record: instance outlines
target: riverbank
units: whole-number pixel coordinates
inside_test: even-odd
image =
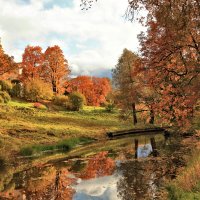
[[[179,171],[177,177],[167,185],[168,195],[168,199],[171,200],[191,200],[200,199],[200,131],[196,131],[198,132],[194,135],[190,137],[186,138],[182,140],[182,143],[189,152],[191,149],[190,157],[189,155],[186,159],[186,166],[183,168],[179,169]]]
[[[63,110],[51,111],[34,108],[32,103],[23,102],[12,102],[7,105],[0,105],[0,144],[1,154],[8,157],[19,152],[22,147],[36,145],[50,145],[58,143],[69,138],[86,137],[94,138],[98,139],[104,137],[107,130],[118,130],[127,128],[132,127],[128,121],[125,122],[119,121],[118,114],[117,112],[111,113],[107,113],[101,108],[90,108],[86,107],[83,111],[77,112],[61,111]]]
[[[106,112],[104,108],[90,107],[85,107],[84,110],[77,112],[70,112],[58,107],[51,110],[44,108],[40,109],[34,108],[32,103],[17,101],[13,101],[6,105],[0,105],[0,121],[1,125],[0,132],[0,147],[1,153],[0,160],[1,172],[3,178],[0,187],[2,190],[5,184],[11,180],[13,175],[32,168],[49,165],[53,163],[61,162],[69,158],[79,158],[83,159],[105,151],[114,156],[116,152],[124,152],[118,157],[123,160],[125,155],[131,158],[134,154],[132,138],[126,137],[119,140],[106,140],[106,131],[114,131],[133,128],[139,128],[147,126],[144,124],[138,124],[138,126],[132,127],[131,121],[121,121],[119,118],[119,111],[115,111],[111,113]],[[170,173],[174,180],[167,184],[167,188],[169,193],[169,199],[174,200],[179,200],[200,198],[199,194],[200,188],[200,173],[200,134],[186,138],[181,140],[181,145],[183,145],[186,153],[179,154],[173,155],[174,149],[170,147],[166,142],[162,143],[165,147],[167,151],[167,158],[174,155],[173,164],[168,165]],[[150,138],[139,136],[141,143],[145,144]],[[195,129],[199,129],[199,121],[197,116],[194,122]],[[63,150],[67,150],[63,152],[50,152],[56,150]],[[165,164],[165,156],[162,163]],[[184,163],[178,163],[181,159]],[[159,135],[157,141],[161,140]],[[3,165],[7,165],[5,170]],[[44,151],[44,155],[40,154]],[[161,170],[169,170],[165,168]],[[177,160],[177,155],[180,157]],[[22,156],[24,152],[25,157]],[[130,139],[132,142],[130,145]],[[190,155],[193,155],[191,159]],[[162,147],[161,152],[162,157]],[[190,152],[192,148],[192,153]]]

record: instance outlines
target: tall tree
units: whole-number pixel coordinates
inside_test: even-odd
[[[52,47],[48,47],[46,51],[45,52],[45,65],[47,69],[47,81],[49,81],[52,85],[53,92],[58,93],[60,93],[63,84],[66,80],[70,72],[68,62],[65,58],[63,52],[59,46],[56,45]]]
[[[176,124],[181,127],[188,127],[193,115],[194,108],[200,96],[199,88],[200,56],[200,4],[199,0],[130,0],[126,15],[129,20],[135,19],[137,15],[136,12],[143,10],[148,11],[147,17],[139,17],[139,21],[148,28],[147,34],[140,34],[139,38],[141,45],[142,60],[144,73],[148,75],[149,79],[148,82],[150,87],[155,89],[160,96],[160,100],[155,107],[162,118],[171,123]],[[86,9],[90,8],[95,0],[81,0],[81,6]]]
[[[10,56],[6,54],[5,53],[1,44],[1,40],[0,43],[0,76],[4,75],[11,72],[17,68],[17,65],[14,60],[14,57]]]
[[[118,63],[112,72],[113,80],[114,85],[117,90],[118,88],[119,94],[118,96],[120,99],[123,109],[132,109],[133,119],[133,124],[137,124],[136,108],[136,104],[138,96],[138,86],[137,82],[136,77],[133,76],[134,72],[134,69],[139,61],[139,57],[137,55],[130,51],[126,49],[124,49],[122,54],[118,60]]]
[[[175,124],[181,127],[187,127],[193,115],[194,108],[200,95],[199,90],[200,54],[200,7],[199,0],[185,0],[173,1],[165,0],[161,1],[153,0],[134,0],[131,1],[129,13],[133,14],[135,9],[136,10],[144,8],[148,10],[148,14],[146,22],[148,29],[147,34],[141,34],[140,37],[143,66],[144,73],[148,73],[148,81],[149,85],[156,89],[157,93],[160,95],[160,99],[156,107],[159,114],[170,123]]]
[[[42,52],[42,48],[39,46],[27,46],[24,51],[24,53],[22,57],[22,61],[21,65],[22,69],[21,79],[24,81],[41,78],[44,64],[44,56]]]

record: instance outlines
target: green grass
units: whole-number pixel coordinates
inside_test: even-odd
[[[79,137],[87,137],[99,139],[105,137],[107,131],[113,131],[117,130],[133,128],[131,121],[120,121],[118,117],[118,111],[111,113],[105,112],[104,108],[95,107],[86,107],[81,111],[77,112],[63,111],[57,111],[41,110],[33,107],[33,103],[16,100],[8,103],[7,105],[3,104],[0,105],[0,149],[3,155],[5,152],[8,157],[15,154],[20,151],[21,148],[29,146],[38,145],[49,145],[56,144],[62,140]]]
[[[53,149],[55,145],[64,140],[68,140],[72,138],[85,138],[104,139],[106,136],[106,132],[135,128],[142,128],[150,125],[144,123],[143,121],[135,126],[132,125],[132,120],[123,121],[119,119],[119,111],[115,109],[112,113],[107,113],[103,107],[99,107],[85,106],[84,109],[78,112],[67,111],[62,108],[46,110],[37,109],[33,107],[33,103],[18,100],[14,100],[6,104],[0,104],[0,149],[2,154],[6,154],[8,158],[14,157],[22,148],[26,147],[24,155],[34,154],[35,149],[39,149],[43,147]],[[35,148],[29,148],[35,146]]]
[[[90,138],[82,137],[80,138],[72,138],[64,140],[61,141],[55,144],[49,145],[37,145],[27,146],[20,149],[20,154],[23,156],[28,156],[37,155],[42,153],[46,151],[58,151],[67,152],[76,146],[82,144],[86,144],[92,141],[94,141]]]
[[[28,102],[20,100],[15,100],[17,101],[12,101],[8,102],[7,106],[8,105],[14,107],[30,108],[32,108],[33,107],[33,103]]]

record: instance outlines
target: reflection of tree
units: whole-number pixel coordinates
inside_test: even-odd
[[[88,164],[86,168],[82,174],[81,173],[81,178],[86,179],[87,179],[104,176],[109,175],[111,175],[113,173],[115,165],[115,163],[113,159],[107,157],[108,153],[109,152],[101,152],[99,153],[89,160]]]
[[[153,160],[145,161],[146,162],[134,160],[136,161],[131,161],[126,163],[122,163],[120,167],[117,169],[122,172],[122,176],[119,180],[117,184],[118,196],[123,200],[149,200],[154,199],[157,194],[157,190],[160,183],[161,175],[162,174],[158,174],[163,170],[158,170],[159,163],[157,161]]]
[[[40,168],[28,171],[26,171],[26,175],[22,181],[20,185],[16,186],[17,187],[13,190],[9,192],[8,191],[1,194],[1,197],[4,197],[4,199],[29,199],[27,200],[43,199],[47,200],[48,199],[61,200],[65,199],[66,200],[71,200],[74,193],[74,189],[73,189],[69,186],[74,183],[76,181],[75,178],[69,178],[69,175],[68,177],[69,171],[66,169],[62,169],[58,170],[54,167],[48,167],[42,170]],[[22,175],[21,173],[21,177],[23,177]]]

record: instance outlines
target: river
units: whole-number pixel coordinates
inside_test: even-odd
[[[30,162],[29,168],[16,172],[14,166],[6,166],[1,170],[0,177],[1,186],[0,199],[7,200],[7,199],[20,200],[109,200],[162,200],[166,199],[165,185],[166,181],[175,178],[178,169],[184,165],[183,155],[185,150],[181,145],[178,138],[166,138],[161,134],[152,134],[142,136],[134,136],[123,138],[119,138],[111,141],[98,143],[89,146],[86,153],[78,156],[74,156],[70,158],[62,159],[62,161],[45,163],[37,166],[31,167],[31,160],[25,162]],[[135,146],[138,140],[138,145]]]

